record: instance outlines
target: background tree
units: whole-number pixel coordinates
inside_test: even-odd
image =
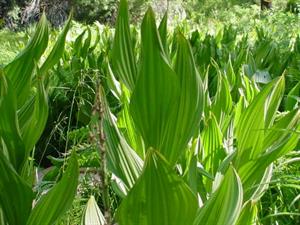
[[[267,9],[271,9],[272,7],[272,0],[261,0],[261,10]]]

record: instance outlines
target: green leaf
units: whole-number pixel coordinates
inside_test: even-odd
[[[174,130],[169,133],[170,129],[170,125],[174,127],[174,119],[176,116],[176,109],[178,104],[179,94],[179,81],[177,76],[168,63],[163,50],[155,23],[154,13],[150,7],[143,20],[141,33],[142,37],[142,51],[141,66],[139,76],[135,88],[131,97],[130,106],[131,114],[137,128],[141,134],[145,143],[146,149],[150,147],[160,150],[167,159],[173,163],[178,158],[178,152],[166,146],[166,142],[169,142],[174,139]]]
[[[201,134],[201,138],[203,147],[203,154],[202,152],[203,157],[202,161],[206,170],[210,172],[210,173],[214,175],[217,171],[220,164],[226,156],[223,146],[222,140],[223,136],[221,132],[221,130],[218,124],[214,115],[212,114],[210,118],[208,120],[205,128]]]
[[[44,52],[48,44],[48,24],[44,13],[38,24],[34,35],[30,42],[24,50],[10,63],[4,68],[4,70],[12,84],[16,93],[18,108],[24,104],[31,92],[31,81],[33,72],[35,67],[35,63],[39,61],[40,58]]]
[[[237,168],[252,159],[256,158],[263,150],[263,145],[265,130],[269,125],[274,116],[275,110],[278,102],[273,101],[272,97],[268,98],[269,95],[274,96],[272,93],[278,93],[281,89],[281,85],[277,85],[283,81],[281,79],[277,79],[270,83],[258,94],[247,108],[241,115],[238,123],[236,129],[237,146],[238,150],[237,155],[235,162],[235,165]],[[270,110],[266,112],[266,108],[265,105],[270,103]],[[268,114],[267,112],[270,112],[268,116],[272,119],[264,117]]]
[[[133,90],[136,81],[137,75],[136,61],[134,55],[132,40],[130,33],[130,31],[127,0],[120,0],[119,10],[117,19],[114,39],[112,53],[112,68],[115,74],[122,80],[129,90]]]
[[[284,115],[276,121],[272,127],[270,129],[266,130],[265,134],[264,147],[269,150],[268,153],[272,149],[274,150],[274,147],[271,146],[280,146],[280,143],[283,143],[288,140],[290,135],[296,135],[296,134],[292,132],[297,126],[300,122],[300,113],[299,109],[295,109],[290,112]],[[285,153],[281,153],[281,155],[285,154],[286,152]]]
[[[227,171],[224,177],[222,182],[219,182],[221,178],[217,179],[220,184],[219,186],[209,199],[204,205],[203,207],[198,210],[197,217],[193,224],[196,225],[208,224],[217,225],[231,225],[235,223],[240,213],[242,207],[243,199],[243,191],[241,182],[238,175],[234,169],[230,166]]]
[[[100,97],[101,101],[104,105],[104,113],[105,117],[103,123],[103,127],[106,138],[107,154],[108,166],[109,170],[122,180],[128,190],[133,186],[141,173],[143,164],[143,162],[134,150],[132,150],[120,132],[116,124],[115,118],[109,109],[103,90],[101,90]]]
[[[234,89],[232,88],[235,87],[236,83],[237,80],[236,75],[234,71],[234,69],[232,65],[232,61],[230,56],[228,63],[227,63],[225,72],[226,76],[228,79],[228,81],[230,85],[230,90]]]
[[[159,28],[158,29],[162,45],[164,49],[166,57],[167,56],[169,55],[169,53],[167,39],[168,35],[167,28],[168,12],[166,11],[159,25]]]
[[[0,171],[1,169],[0,178],[0,208],[3,212],[5,220],[7,220],[8,224],[13,225],[25,225],[30,213],[32,204],[33,197],[33,193],[30,186],[19,176],[15,170],[8,161],[2,152],[0,150]]]
[[[38,87],[34,102],[34,108],[31,117],[27,119],[26,125],[22,130],[22,134],[25,146],[25,153],[28,157],[30,153],[39,139],[42,134],[47,122],[48,116],[48,101],[46,92],[42,80],[38,80]]]
[[[226,77],[224,76],[219,72],[218,73],[218,85],[216,94],[213,101],[212,107],[212,111],[216,117],[217,121],[221,122],[222,121],[224,116],[227,115],[229,115],[232,109],[232,104],[233,106],[232,99],[230,92],[230,86]]]
[[[23,140],[20,131],[18,122],[17,111],[17,103],[14,88],[9,79],[5,75],[0,68],[0,109],[1,113],[0,120],[0,136],[3,140],[6,147],[2,146],[2,152],[5,148],[10,162],[16,170],[16,171],[20,172],[23,163],[25,158],[25,148]]]
[[[192,224],[197,208],[197,199],[186,184],[184,182],[171,168],[160,153],[150,149],[147,154],[143,173],[139,179],[123,201],[118,209],[116,218],[120,225],[155,225],[170,224],[175,225]]]
[[[75,40],[73,47],[74,51],[74,57],[75,55],[79,57],[81,56],[82,46],[82,42],[84,38],[85,32],[86,34],[87,29],[85,29]]]
[[[243,164],[239,170],[239,174],[241,178],[243,184],[244,190],[244,197],[246,200],[250,199],[254,200],[258,198],[257,196],[258,190],[256,189],[261,189],[261,186],[268,182],[267,180],[267,172],[266,170],[270,165],[273,162],[296,147],[299,139],[300,117],[300,110],[294,110],[286,115],[276,122],[272,128],[267,131],[264,143],[264,151],[259,158],[249,160]],[[261,193],[264,191],[260,191]]]
[[[275,116],[279,107],[284,94],[285,88],[285,81],[284,76],[281,76],[278,80],[274,85],[272,91],[268,97],[267,101],[265,105],[266,109],[265,118],[264,117],[265,123],[265,128],[267,129],[271,126],[272,126],[275,119]]]
[[[95,200],[94,196],[91,196],[87,203],[84,216],[82,221],[82,225],[106,225],[106,222],[104,217]]]
[[[297,107],[298,106],[299,108],[300,96],[300,80],[289,92],[286,97],[285,102],[285,110],[291,110]]]
[[[27,225],[35,225],[40,224],[47,225],[51,225],[71,207],[74,198],[77,190],[77,186],[79,173],[79,169],[76,154],[73,152],[68,162],[68,166],[61,179],[51,190],[41,197],[41,198],[37,203],[33,209],[28,220]]]
[[[62,31],[58,37],[56,42],[53,47],[49,55],[43,64],[40,69],[40,75],[42,75],[42,76],[57,63],[62,56],[64,52],[64,49],[66,37],[69,29],[71,25],[72,17],[73,16],[70,16],[67,22]]]
[[[244,205],[237,222],[236,221],[236,225],[252,225],[256,224],[255,221],[256,221],[257,209],[256,205],[250,201],[247,201]]]
[[[87,31],[87,37],[84,42],[80,52],[80,56],[83,60],[84,59],[87,57],[88,53],[91,43],[92,33],[91,35],[91,30],[88,26]]]
[[[179,79],[180,91],[178,103],[176,103],[176,111],[177,113],[173,118],[170,110],[170,118],[171,122],[168,131],[168,135],[166,138],[166,143],[164,148],[172,150],[166,154],[166,158],[169,159],[172,165],[182,153],[190,140],[200,126],[200,122],[202,118],[202,114],[204,106],[204,98],[203,87],[201,79],[196,68],[191,48],[188,42],[181,33],[177,35],[177,48],[175,64],[175,71]]]
[[[143,159],[145,158],[145,149],[143,141],[141,136],[138,132],[136,128],[133,120],[130,114],[129,103],[129,92],[126,87],[122,84],[122,91],[123,95],[121,97],[121,101],[123,104],[123,108],[118,117],[118,126],[123,132],[124,136],[126,139],[128,143],[136,152],[142,160]]]

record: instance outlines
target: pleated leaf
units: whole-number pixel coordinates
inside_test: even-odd
[[[250,160],[256,158],[263,152],[264,148],[263,144],[265,137],[265,129],[269,128],[271,121],[275,115],[276,110],[278,107],[283,94],[282,89],[282,85],[284,88],[284,81],[283,77],[282,77],[268,84],[254,99],[245,111],[241,115],[236,130],[236,135],[238,146],[237,158],[236,159],[235,166],[239,167]]]
[[[285,110],[291,110],[297,107],[298,106],[299,108],[300,100],[300,80],[289,92],[286,98],[285,103]]]
[[[135,185],[131,190],[123,201],[118,209],[116,218],[120,225],[171,225],[181,225],[192,224],[197,210],[197,201],[196,197],[182,179],[171,168],[160,153],[153,150],[148,150],[143,173]]]
[[[266,107],[265,118],[264,116],[265,124],[265,128],[267,129],[271,126],[272,126],[275,119],[275,116],[278,110],[285,91],[285,81],[284,76],[281,76],[278,80],[274,85],[272,91],[268,97],[268,99],[265,106]]]
[[[275,148],[271,146],[280,146],[279,142],[280,143],[284,143],[287,139],[288,140],[291,135],[298,135],[292,131],[298,126],[296,125],[300,123],[300,111],[299,109],[295,109],[283,116],[275,122],[275,123],[270,129],[266,130],[264,143],[264,147],[270,151],[270,149],[274,149]],[[281,153],[281,155],[285,154],[286,152],[285,153]]]
[[[85,208],[85,213],[83,219],[82,225],[106,225],[106,222],[104,217],[95,200],[94,196],[91,196],[87,203],[86,210]]]
[[[222,142],[223,136],[220,128],[214,115],[212,114],[210,118],[208,120],[205,128],[201,134],[201,137],[203,149],[203,162],[206,170],[210,172],[210,173],[214,175],[217,171],[220,164],[226,156],[225,152],[223,148],[223,144]]]
[[[66,37],[70,27],[71,26],[72,16],[70,16],[67,22],[62,31],[58,37],[56,42],[53,47],[49,55],[43,64],[40,69],[40,75],[43,75],[57,63],[62,56],[63,55]]]
[[[33,193],[30,186],[22,179],[8,161],[2,152],[1,153],[2,149],[0,149],[0,171],[1,169],[0,178],[0,210],[2,210],[5,220],[11,225],[25,225],[30,213],[32,204],[33,197]]]
[[[22,163],[24,162],[25,152],[25,147],[20,133],[17,115],[17,102],[13,86],[9,79],[8,79],[0,68],[0,110],[1,114],[0,119],[0,136],[5,144],[9,158],[10,162],[17,171],[20,171]]]
[[[28,220],[27,225],[38,225],[36,224],[50,225],[54,224],[56,220],[66,212],[71,206],[77,190],[77,186],[79,173],[79,169],[76,155],[77,154],[73,153],[68,161],[68,166],[61,179],[49,192],[42,196],[33,209]]]
[[[216,95],[215,95],[212,107],[212,111],[214,114],[217,120],[217,121],[221,122],[224,115],[225,114],[226,115],[230,114],[230,113],[232,109],[232,98],[230,92],[230,86],[228,81],[227,78],[220,73],[218,73],[218,85]]]
[[[47,46],[48,42],[48,24],[44,13],[37,26],[35,33],[33,37],[25,49],[9,64],[4,68],[4,70],[11,82],[13,86],[16,93],[17,99],[18,108],[24,104],[30,94],[32,74],[34,70],[36,61],[37,63],[44,52]]]
[[[243,193],[242,184],[238,175],[234,169],[230,166],[227,171],[222,181],[219,186],[209,199],[204,205],[203,207],[198,210],[197,217],[193,224],[196,225],[208,224],[215,225],[234,225],[240,213],[242,207],[243,199]]]
[[[146,149],[150,147],[160,150],[163,154],[170,162],[174,162],[178,156],[178,151],[167,147],[166,144],[173,140],[175,130],[169,129],[174,126],[174,124],[177,119],[176,117],[179,97],[179,81],[177,76],[168,63],[164,54],[155,22],[154,14],[151,7],[147,12],[143,20],[141,33],[142,37],[142,53],[140,73],[134,90],[131,98],[130,109],[132,116],[137,128],[140,132],[145,143]]]
[[[39,139],[43,132],[44,128],[45,128],[48,116],[48,101],[46,92],[42,80],[38,80],[38,84],[37,93],[35,97],[34,106],[34,108],[32,114],[30,118],[28,118],[27,125],[23,129],[22,135],[24,140],[26,155],[29,156],[30,152],[34,147],[36,143]]]
[[[105,116],[104,120],[103,125],[104,132],[106,136],[107,156],[109,170],[122,180],[122,181],[126,186],[128,191],[133,186],[141,173],[143,164],[143,162],[134,150],[130,148],[130,147],[118,129],[115,119],[108,107],[107,101],[106,100],[102,89],[100,98],[102,103],[104,103],[104,112]]]
[[[173,164],[183,151],[193,135],[199,127],[202,116],[202,112],[204,107],[204,98],[202,82],[195,65],[192,51],[188,42],[181,33],[177,35],[177,48],[175,64],[175,71],[179,80],[180,87],[179,102],[176,103],[177,109],[176,108],[177,115],[171,122],[170,128],[168,130],[168,135],[166,138],[166,143],[164,146],[165,149],[171,149],[172,151],[167,155],[167,159],[169,159],[171,164]]]
[[[112,68],[114,72],[122,81],[126,85],[129,90],[133,90],[136,80],[137,74],[136,61],[134,55],[132,40],[130,31],[127,0],[120,0],[119,10],[117,18],[115,33],[112,52]]]
[[[260,184],[269,183],[263,180],[266,174],[266,169],[276,160],[280,157],[292,150],[296,147],[300,137],[299,133],[300,125],[300,110],[294,110],[282,118],[268,131],[264,142],[265,146],[265,153],[258,158],[251,160],[249,160],[243,164],[239,170],[239,174],[240,176],[245,190],[244,197],[246,200],[251,199],[257,199],[257,189],[260,188]]]
[[[122,86],[122,90],[123,95],[121,98],[121,100],[123,104],[123,108],[118,117],[118,126],[120,130],[122,129],[124,136],[126,139],[128,143],[139,156],[142,159],[146,158],[145,157],[145,149],[141,135],[140,135],[135,127],[134,121],[133,120],[130,114],[129,104],[129,100],[128,99],[130,94],[126,88],[126,87]]]
[[[256,223],[257,208],[255,204],[250,201],[247,201],[244,205],[237,222],[236,221],[236,225],[255,225]]]
[[[166,12],[163,17],[159,25],[159,28],[158,29],[162,45],[164,49],[166,56],[170,55],[169,54],[167,38],[168,37],[167,28],[168,12]]]

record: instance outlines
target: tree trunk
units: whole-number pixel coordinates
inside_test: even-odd
[[[272,0],[261,0],[261,10],[270,9],[272,8]]]

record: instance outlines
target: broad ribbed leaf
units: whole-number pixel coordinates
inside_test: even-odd
[[[22,163],[24,162],[25,152],[25,147],[20,133],[17,115],[17,103],[14,88],[9,79],[8,79],[0,68],[0,110],[1,114],[0,119],[0,136],[3,140],[5,144],[5,148],[9,157],[9,161],[18,172],[20,171]],[[4,146],[2,146],[2,151],[4,150]]]
[[[181,154],[195,132],[199,127],[202,116],[202,113],[204,105],[204,99],[203,88],[201,80],[197,70],[195,64],[191,49],[189,44],[182,34],[178,34],[177,39],[177,50],[175,64],[175,71],[179,79],[180,88],[179,101],[176,105],[177,106],[176,110],[177,114],[174,119],[171,116],[172,111],[170,111],[171,124],[168,130],[168,136],[166,136],[165,140],[164,148],[173,150],[166,155],[172,165]]]
[[[298,106],[299,108],[300,102],[300,80],[290,91],[287,96],[285,102],[285,110],[291,110]]]
[[[121,89],[121,85],[120,83],[115,77],[112,70],[111,69],[109,62],[108,64],[108,72],[106,77],[106,81],[109,88],[113,95],[119,100],[120,100],[122,93],[121,95],[122,90]]]
[[[228,115],[231,112],[232,108],[232,98],[230,92],[230,86],[228,82],[227,78],[220,73],[218,73],[218,85],[216,94],[213,101],[212,107],[212,111],[214,114],[216,118],[219,123],[222,122],[224,115]]]
[[[88,53],[91,43],[92,36],[91,31],[91,30],[88,26],[87,29],[87,37],[84,41],[83,45],[80,52],[80,56],[83,60],[84,59],[87,57]]]
[[[226,68],[225,73],[228,80],[228,82],[230,85],[230,90],[232,90],[236,85],[237,77],[234,71],[234,69],[232,65],[232,61],[230,57],[229,60],[226,66]]]
[[[37,93],[35,97],[34,108],[32,114],[30,118],[28,118],[27,124],[24,128],[22,134],[25,146],[25,153],[28,157],[30,153],[30,152],[33,148],[43,132],[44,128],[45,128],[48,116],[48,101],[46,92],[42,80],[38,80],[38,84]]]
[[[267,129],[271,126],[272,126],[275,119],[275,115],[276,115],[278,109],[284,94],[285,88],[285,81],[284,76],[281,76],[278,81],[274,84],[273,89],[268,98],[265,107],[266,107],[265,118],[264,117],[265,123],[265,128]]]
[[[84,37],[85,34],[87,30],[86,28],[76,39],[73,46],[74,51],[74,55],[78,56],[79,58],[81,54],[82,46],[84,44],[82,44]]]
[[[33,197],[33,193],[30,186],[26,183],[24,181],[17,173],[8,161],[2,152],[1,153],[2,149],[0,149],[0,172],[1,170],[0,177],[0,208],[3,212],[5,220],[7,221],[9,225],[25,225],[30,213],[32,204]]]
[[[133,90],[136,80],[137,74],[136,61],[134,56],[132,40],[131,38],[128,14],[128,7],[127,0],[120,0],[119,10],[117,19],[114,39],[112,53],[112,68],[115,74],[122,80],[129,90]]]
[[[106,223],[105,219],[98,206],[96,201],[95,200],[94,196],[91,196],[88,202],[86,207],[85,212],[83,219],[82,225],[106,225]]]
[[[68,166],[61,179],[49,192],[42,196],[33,209],[28,220],[27,225],[35,225],[40,224],[47,225],[51,225],[71,207],[74,198],[77,190],[77,186],[79,173],[79,169],[76,154],[72,153],[71,157],[68,162]]]
[[[242,207],[243,199],[243,191],[241,182],[238,175],[234,169],[230,166],[227,171],[222,181],[219,186],[202,208],[199,209],[196,220],[194,221],[194,225],[201,225],[205,224],[210,225],[233,225],[237,219],[240,213]]]
[[[164,49],[166,56],[170,55],[169,54],[167,39],[168,35],[167,28],[168,12],[166,12],[163,17],[161,21],[158,29],[162,45]]]
[[[211,174],[215,175],[220,164],[226,156],[225,152],[223,148],[222,138],[223,138],[220,127],[219,126],[214,115],[212,114],[210,118],[208,120],[206,124],[205,128],[201,134],[201,137],[203,149],[203,154],[202,152],[203,158],[203,162],[205,169],[211,173]]]
[[[263,149],[263,145],[265,133],[266,125],[268,125],[266,121],[270,122],[270,118],[266,119],[265,116],[268,114],[265,105],[269,103],[273,103],[270,106],[270,112],[269,116],[274,117],[274,104],[278,105],[277,102],[272,102],[273,98],[268,98],[269,95],[277,92],[281,90],[281,85],[277,85],[282,82],[281,78],[278,80],[276,80],[267,85],[254,99],[245,111],[241,115],[236,130],[236,135],[238,147],[237,157],[236,159],[235,166],[239,167],[250,160],[255,158],[262,153]]]
[[[257,208],[255,204],[250,201],[247,201],[244,205],[239,217],[238,220],[235,225],[255,225],[256,223]]]
[[[142,170],[143,162],[134,150],[132,150],[118,129],[115,119],[108,107],[108,105],[104,96],[104,92],[102,90],[100,98],[102,103],[104,103],[104,111],[105,117],[103,125],[104,131],[106,138],[107,154],[108,166],[109,170],[122,180],[126,186],[128,191],[132,187],[140,175]]]
[[[265,149],[269,151],[275,147],[273,146],[279,146],[281,142],[282,143],[286,141],[291,135],[297,135],[294,133],[295,134],[292,133],[295,128],[300,122],[300,111],[299,109],[295,109],[283,116],[279,119],[275,123],[270,129],[266,130],[264,144]]]
[[[43,14],[37,27],[34,35],[30,42],[24,50],[9,64],[4,68],[4,70],[11,82],[13,86],[16,93],[18,108],[24,104],[31,92],[30,93],[32,74],[35,67],[35,62],[38,62],[40,58],[44,52],[47,46],[48,42],[48,25],[45,14]]]
[[[197,210],[197,200],[195,196],[184,182],[171,168],[160,153],[153,150],[148,150],[143,173],[139,179],[123,201],[117,211],[117,219],[120,225],[183,225],[192,224]]]
[[[64,51],[65,42],[68,31],[70,27],[71,23],[72,16],[70,16],[67,22],[62,31],[58,37],[56,42],[51,51],[49,55],[43,64],[40,69],[40,75],[43,75],[57,63],[62,56]]]
[[[265,151],[260,157],[255,159],[249,160],[243,164],[239,170],[239,174],[241,178],[245,192],[245,199],[256,199],[257,197],[258,188],[262,185],[266,183],[266,181],[263,181],[265,176],[267,172],[266,170],[270,165],[273,162],[296,147],[299,140],[299,133],[300,114],[299,110],[294,110],[279,120],[273,127],[268,130],[264,143]]]
[[[248,189],[244,193],[244,199],[247,200],[248,200],[248,193],[250,193],[252,194],[250,198],[253,202],[257,202],[263,195],[268,188],[272,177],[273,169],[273,164],[271,164],[265,169],[262,178],[260,179],[260,183],[254,184],[254,188],[248,187],[244,187]],[[251,193],[250,189],[254,189],[255,190]]]
[[[140,73],[134,90],[131,98],[130,109],[134,121],[144,140],[146,148],[152,147],[162,152],[168,161],[174,163],[178,156],[178,150],[170,148],[165,144],[174,139],[174,126],[177,111],[179,96],[179,81],[177,75],[171,68],[166,59],[155,23],[154,13],[150,7],[143,20],[141,33],[142,37],[142,53]]]
[[[123,96],[122,94],[121,100],[123,104],[123,108],[118,117],[118,125],[119,129],[123,131],[124,136],[126,139],[128,143],[139,156],[142,159],[146,158],[145,157],[145,149],[143,141],[141,136],[138,132],[136,128],[133,120],[130,114],[129,105],[129,101],[128,99],[130,94],[129,93],[126,87],[122,86],[122,90]]]

